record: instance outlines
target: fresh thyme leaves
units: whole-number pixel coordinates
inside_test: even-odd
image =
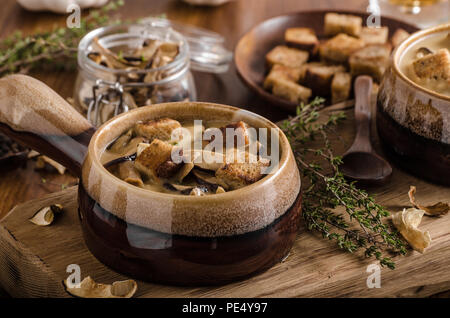
[[[297,109],[296,116],[285,121],[280,125],[290,142],[298,165],[303,176],[303,182],[307,184],[303,190],[303,217],[309,230],[316,230],[321,233],[323,237],[335,241],[340,248],[352,253],[362,249],[366,257],[375,257],[382,265],[391,269],[395,269],[395,264],[391,258],[385,256],[386,251],[392,252],[396,254],[406,254],[406,249],[404,243],[395,231],[383,222],[383,218],[389,216],[389,212],[381,206],[365,191],[355,187],[355,183],[347,181],[339,170],[339,166],[342,162],[341,157],[334,155],[329,135],[335,133],[336,126],[346,118],[343,112],[329,114],[325,121],[319,119],[319,110],[323,108],[324,99],[317,98],[307,105],[302,104]]]
[[[54,29],[50,32],[45,32],[28,36],[24,36],[20,31],[16,32],[11,36],[1,41],[0,42],[0,76],[10,73],[26,73],[34,68],[46,66],[46,67],[67,69],[75,66],[76,56],[78,44],[81,38],[87,33],[93,29],[108,24],[113,23],[109,17],[109,13],[116,10],[123,5],[123,0],[116,0],[109,3],[100,9],[90,10],[88,15],[80,21],[80,28],[72,28],[62,27]]]

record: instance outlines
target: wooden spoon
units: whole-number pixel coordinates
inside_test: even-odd
[[[370,101],[372,86],[372,79],[368,76],[358,76],[355,82],[355,108],[356,136],[353,144],[343,156],[343,164],[339,167],[345,177],[368,185],[384,183],[392,173],[392,168],[389,163],[377,154],[373,149],[370,138],[371,118],[371,105]]]

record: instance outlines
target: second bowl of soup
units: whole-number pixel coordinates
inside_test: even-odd
[[[450,39],[450,23],[415,33],[403,42],[394,52],[391,59],[391,64],[383,79],[378,96],[377,126],[380,138],[391,157],[397,161],[398,165],[407,169],[416,175],[441,184],[450,185]]]

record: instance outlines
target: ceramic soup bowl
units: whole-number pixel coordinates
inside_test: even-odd
[[[86,245],[95,257],[114,270],[142,280],[179,285],[215,285],[245,278],[268,269],[286,256],[293,244],[299,227],[301,207],[300,176],[292,151],[285,136],[273,123],[258,115],[235,107],[208,103],[186,102],[170,103],[144,107],[119,115],[96,130],[61,97],[38,80],[22,75],[13,75],[0,80],[0,128],[14,139],[62,163],[80,178],[78,195],[80,220]],[[138,122],[167,117],[182,121],[196,119],[209,120],[244,121],[253,127],[278,129],[280,154],[278,168],[258,181],[242,188],[224,193],[204,196],[189,196],[152,191],[132,185],[116,177],[105,168],[99,158],[111,142]]]
[[[403,42],[393,53],[390,66],[383,78],[377,100],[377,126],[380,138],[388,153],[400,166],[423,178],[446,185],[450,185],[450,96],[440,91],[436,91],[418,83],[411,78],[407,68],[411,61],[411,56],[417,52],[421,47],[429,47],[433,51],[437,51],[436,42],[445,47],[450,41],[448,34],[450,30],[450,23],[415,33]]]

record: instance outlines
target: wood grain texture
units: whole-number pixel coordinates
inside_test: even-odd
[[[396,258],[396,270],[382,269],[381,276],[381,289],[368,289],[366,283],[368,275],[366,271],[368,265],[375,262],[358,254],[349,254],[338,249],[334,243],[326,240],[302,227],[290,255],[285,262],[278,264],[266,272],[248,280],[214,288],[192,288],[167,286],[138,282],[137,297],[422,297],[437,294],[450,289],[450,264],[448,260],[450,256],[450,215],[439,218],[424,217],[419,227],[424,230],[429,230],[433,241],[430,248],[423,255],[411,250],[406,256]],[[49,195],[41,199],[28,202],[15,208],[0,224],[0,282],[11,296],[44,297],[45,296],[68,297],[63,288],[61,281],[67,277],[66,266],[73,263],[80,265],[82,277],[89,275],[99,282],[110,283],[125,277],[107,268],[94,258],[86,249],[78,222],[76,195],[76,188],[71,188],[62,192]],[[425,205],[446,200],[450,197],[450,189],[422,181],[395,168],[391,182],[386,185],[371,190],[378,202],[394,212],[410,205],[407,192],[411,184],[417,187],[417,200]],[[63,215],[50,227],[37,227],[27,220],[37,209],[53,203],[62,203],[65,208]],[[339,133],[344,139],[335,138],[333,146],[341,153],[347,149],[353,138],[355,132],[353,126],[353,109],[347,110],[348,124],[340,126]]]

